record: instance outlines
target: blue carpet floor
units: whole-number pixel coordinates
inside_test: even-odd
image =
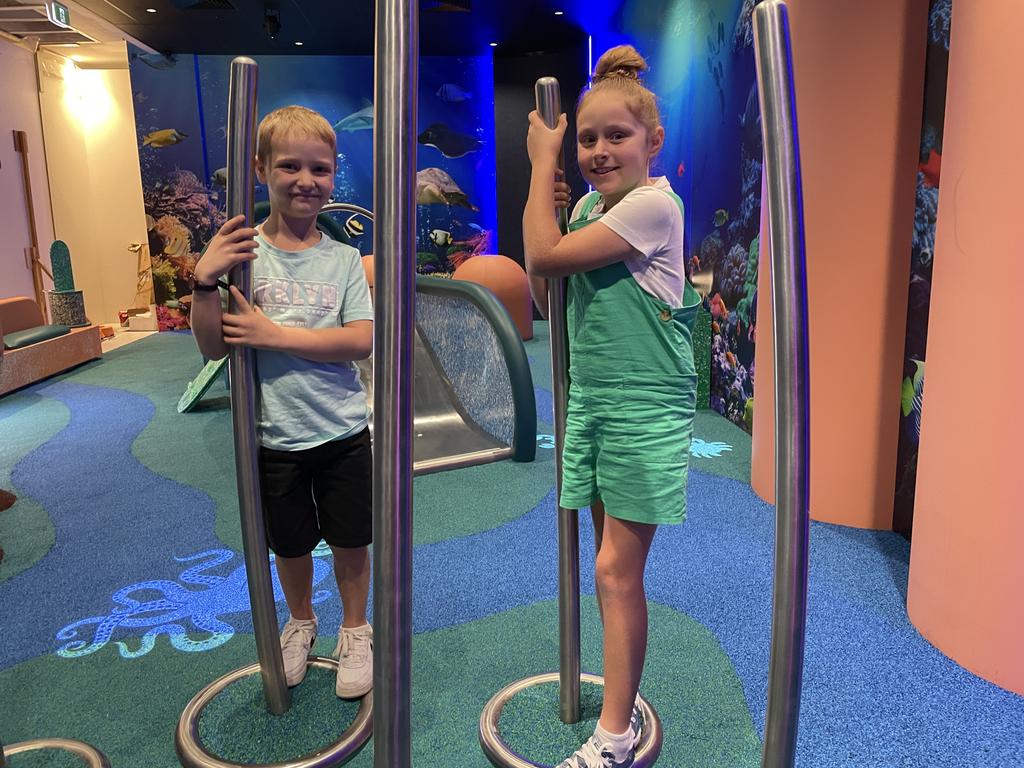
[[[126,690],[152,688],[151,695],[187,700],[196,682],[164,677],[151,660],[159,656],[170,670],[226,652],[243,653],[251,641],[251,622],[236,534],[229,532],[234,478],[223,471],[228,415],[222,407],[179,416],[172,406],[199,364],[189,336],[163,333],[132,344],[78,370],[0,399],[0,484],[19,495],[15,506],[0,515],[0,543],[9,554],[0,567],[3,632],[0,636],[0,738],[7,742],[38,736],[41,722],[58,736],[49,708],[59,704],[61,679],[114,680]],[[931,647],[910,624],[904,608],[910,545],[895,535],[814,523],[811,528],[809,611],[798,759],[799,766],[1024,767],[1024,700],[969,674]],[[444,655],[443,633],[541,607],[556,598],[556,549],[550,449],[545,442],[551,416],[543,334],[526,346],[537,375],[539,453],[536,465],[501,464],[437,476],[417,485],[417,493],[430,493],[416,522],[414,626],[418,641]],[[652,637],[673,614],[703,627],[735,674],[754,732],[764,732],[775,511],[736,478],[735,456],[750,456],[742,434],[711,413],[700,414],[695,435],[734,440],[719,465],[713,455],[695,458],[690,475],[688,522],[658,531],[646,581],[652,608]],[[687,739],[714,739],[714,731],[692,734],[679,718],[666,738],[667,768],[750,765],[749,748],[714,758],[687,751]],[[341,616],[327,558],[316,558],[317,601],[322,627],[335,628]],[[172,721],[152,724],[147,764],[173,765]],[[123,723],[77,712],[67,727],[85,731],[80,737],[133,728],[130,712]],[[677,680],[672,654],[660,650],[645,672],[650,687]],[[581,515],[582,590],[593,593],[590,515]],[[512,669],[537,663],[512,637],[500,651]],[[481,505],[489,510],[451,533],[451,517]],[[525,476],[531,492],[502,499],[503,489]],[[483,766],[485,762],[479,752],[446,761],[445,765]],[[680,665],[697,650],[682,632],[677,651]],[[446,680],[416,677],[419,686],[437,685],[440,702]],[[50,697],[33,695],[43,678],[56,689]],[[478,501],[483,495],[500,499],[500,511]],[[123,759],[115,768],[142,764]]]

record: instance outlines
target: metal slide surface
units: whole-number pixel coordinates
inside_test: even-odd
[[[512,457],[512,448],[495,439],[474,422],[465,411],[443,371],[421,329],[417,324],[415,335],[414,474],[423,474],[504,459]],[[370,423],[372,431],[373,417],[372,358],[358,362],[363,385],[366,389],[371,409]]]

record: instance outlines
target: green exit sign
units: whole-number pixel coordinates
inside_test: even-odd
[[[46,0],[45,6],[48,20],[54,24],[66,28],[70,28],[70,15],[67,6],[53,0]]]

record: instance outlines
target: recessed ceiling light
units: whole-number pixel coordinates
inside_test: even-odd
[[[302,46],[304,43],[301,41],[295,41],[294,45],[295,44],[297,46]]]
[[[153,14],[157,13],[157,9],[153,8],[147,8],[145,9],[147,13],[151,13]]]
[[[489,47],[496,47],[497,45],[497,43],[496,42],[492,42],[488,44],[491,46]]]
[[[559,10],[554,12],[554,15],[559,16],[563,15],[564,13],[564,12]]]

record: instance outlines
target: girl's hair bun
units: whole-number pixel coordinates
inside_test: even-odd
[[[616,77],[621,77],[634,80],[640,80],[640,72],[647,70],[648,66],[645,60],[632,45],[622,45],[611,48],[602,55],[596,64],[592,79],[595,83],[605,79]]]

